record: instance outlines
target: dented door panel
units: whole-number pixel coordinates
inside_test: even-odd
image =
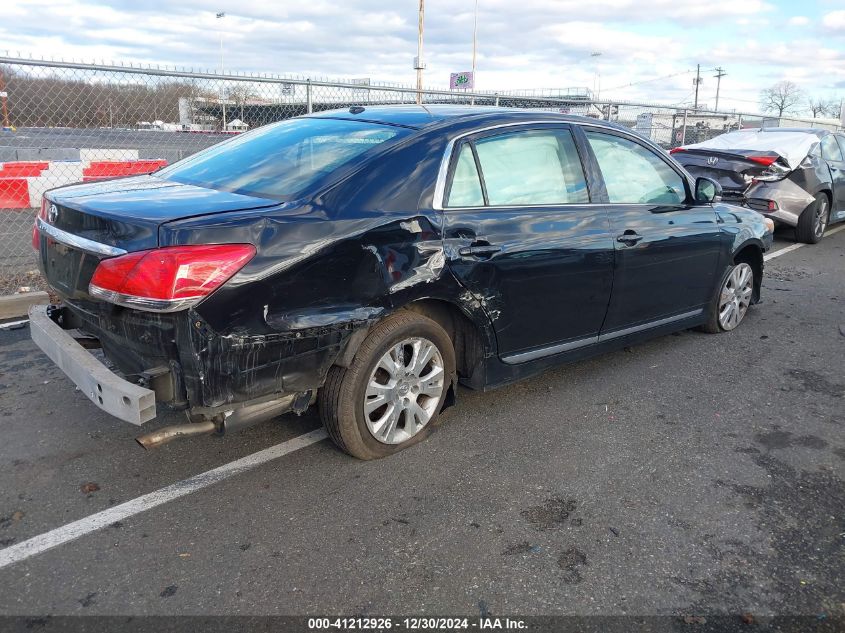
[[[501,209],[447,210],[444,242],[450,267],[458,279],[478,300],[494,325],[501,357],[573,339],[584,339],[597,334],[604,319],[610,297],[613,274],[613,247],[606,210],[599,205],[568,205],[559,207]],[[501,249],[488,257],[463,256],[460,250],[480,241]]]

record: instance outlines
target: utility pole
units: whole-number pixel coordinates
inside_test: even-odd
[[[697,64],[696,79],[694,80],[695,88],[695,95],[694,108],[697,112],[698,108],[699,84],[701,83],[700,72],[700,64]]]
[[[717,74],[713,76],[717,79],[717,85],[715,101],[715,111],[718,111],[719,100],[720,88],[720,82],[722,77],[726,75],[723,68],[719,67],[716,68]]]
[[[416,101],[417,104],[422,104],[423,72],[425,65],[423,59],[423,46],[424,24],[424,0],[419,0],[418,32],[418,46],[417,57],[415,62],[417,90]]]

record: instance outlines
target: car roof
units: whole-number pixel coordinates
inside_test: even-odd
[[[348,108],[328,110],[308,115],[310,117],[356,120],[421,129],[435,125],[470,120],[493,124],[504,122],[535,121],[539,119],[578,123],[588,122],[631,132],[629,128],[598,119],[587,117],[564,114],[547,110],[486,106],[433,105],[397,105],[355,106]]]

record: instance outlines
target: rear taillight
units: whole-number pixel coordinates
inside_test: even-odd
[[[770,162],[762,163],[762,157],[749,159],[762,165],[765,165],[766,169],[752,177],[752,184],[759,182],[772,182],[782,180],[789,174],[791,170],[779,163],[774,159]],[[765,157],[767,161],[769,157]]]
[[[687,151],[686,150],[686,149],[682,147],[677,147],[669,150],[669,154],[674,154]]]
[[[89,284],[89,293],[94,296],[119,305],[155,312],[171,312],[184,309],[196,304],[216,290],[244,266],[255,254],[255,247],[249,244],[174,246],[130,253],[122,256],[101,260]]]
[[[748,160],[764,166],[769,166],[776,162],[779,157],[777,156],[748,156]]]

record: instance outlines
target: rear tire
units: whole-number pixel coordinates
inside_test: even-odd
[[[825,193],[820,193],[815,196],[815,200],[805,209],[799,217],[798,223],[795,229],[795,233],[797,241],[808,244],[815,244],[821,241],[825,230],[829,222],[830,212],[830,201],[828,197]]]
[[[733,330],[739,326],[750,307],[754,291],[755,280],[753,267],[745,262],[738,262],[727,270],[722,279],[708,309],[708,317],[706,323],[701,326],[702,330],[709,333],[719,333]]]
[[[449,390],[453,385],[455,377],[455,356],[452,341],[440,325],[427,317],[410,311],[402,311],[388,317],[376,325],[361,344],[348,368],[334,366],[329,370],[326,381],[317,396],[320,416],[328,434],[339,448],[351,455],[366,460],[386,457],[422,441],[431,433]]]

